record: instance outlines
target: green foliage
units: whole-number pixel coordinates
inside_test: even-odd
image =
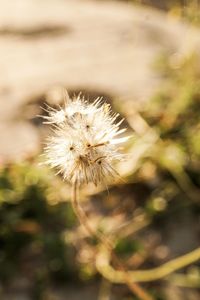
[[[150,125],[153,126],[160,135],[163,144],[160,143],[156,151],[160,152],[159,160],[160,164],[181,172],[183,168],[190,173],[191,178],[193,178],[194,172],[196,177],[195,184],[200,185],[200,180],[197,169],[197,165],[200,157],[200,104],[200,73],[199,71],[200,61],[198,56],[194,54],[185,58],[171,55],[163,55],[158,61],[156,66],[165,79],[165,86],[153,99],[146,107],[143,111],[143,115]]]
[[[200,12],[199,8],[200,8],[198,0],[185,0],[184,2],[180,0],[178,1],[169,1],[171,2],[169,7],[170,9],[170,13],[176,17],[181,18],[186,21],[195,26],[200,26]]]
[[[69,202],[58,202],[52,201],[58,198],[59,192],[55,191],[52,195],[51,182],[56,187],[55,180],[44,168],[39,168],[33,163],[15,164],[3,167],[0,174],[0,243],[1,247],[0,254],[0,280],[7,280],[13,277],[21,270],[23,276],[33,276],[47,280],[52,278],[60,280],[64,280],[76,272],[76,268],[74,262],[74,250],[71,244],[65,241],[62,234],[68,228],[72,228],[75,222],[74,216]],[[28,271],[28,274],[23,274],[23,269],[26,269],[26,264],[33,264],[32,269]],[[29,256],[32,257],[33,262],[29,262]],[[60,185],[58,183],[56,188],[60,189]],[[38,261],[41,266],[37,269]]]
[[[122,255],[128,256],[141,251],[142,249],[143,251],[143,247],[140,241],[133,239],[135,240],[132,240],[129,238],[118,239],[116,246],[115,245],[115,250],[117,254]]]

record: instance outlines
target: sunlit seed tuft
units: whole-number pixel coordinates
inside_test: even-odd
[[[83,99],[80,95],[73,99],[67,98],[63,107],[57,110],[48,106],[48,115],[44,117],[46,123],[51,125],[53,134],[47,139],[45,150],[46,163],[63,175],[64,179],[72,183],[78,182],[79,184],[93,182],[95,185],[106,180],[111,177],[115,178],[117,173],[113,167],[113,162],[120,161],[124,155],[120,153],[118,144],[124,143],[129,137],[117,137],[127,129],[118,129],[123,120],[115,122],[119,115],[112,112],[110,105],[103,103],[101,98],[97,98],[92,104]]]

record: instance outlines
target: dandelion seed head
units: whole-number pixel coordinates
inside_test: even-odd
[[[101,98],[98,98],[92,103],[87,102],[83,97],[79,96],[72,99],[68,98],[63,107],[56,109],[48,107],[48,116],[44,116],[44,123],[50,124],[52,128],[52,134],[48,137],[44,153],[46,158],[45,162],[53,168],[57,169],[57,173],[61,173],[64,179],[72,183],[78,182],[79,184],[92,182],[96,185],[101,182],[107,181],[109,177],[116,178],[117,172],[113,167],[114,162],[122,160],[123,156],[120,152],[119,144],[124,143],[129,137],[119,137],[126,129],[119,129],[122,120],[117,122],[119,115],[112,112],[110,104],[104,103]]]

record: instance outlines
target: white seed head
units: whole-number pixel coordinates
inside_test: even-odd
[[[101,182],[105,182],[110,177],[116,177],[118,174],[113,167],[113,163],[120,160],[124,157],[120,152],[119,144],[126,141],[129,137],[117,137],[127,129],[118,129],[123,120],[116,122],[119,114],[112,113],[110,105],[102,102],[102,98],[98,98],[92,103],[87,102],[81,95],[73,99],[66,99],[64,107],[59,107],[57,110],[48,106],[48,116],[44,116],[45,122],[43,123],[51,124],[52,128],[52,134],[47,140],[45,151],[46,163],[53,168],[57,169],[57,173],[61,173],[66,180],[72,183],[78,182],[79,184],[92,182],[96,185]]]

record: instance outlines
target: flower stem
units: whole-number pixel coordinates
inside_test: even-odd
[[[97,231],[96,231],[89,225],[88,218],[81,206],[80,206],[77,195],[77,182],[75,182],[73,186],[72,203],[73,209],[76,215],[79,220],[80,224],[84,226],[84,227],[90,235],[95,237],[105,245],[105,246],[111,254],[113,258],[114,261],[122,273],[123,273],[125,281],[126,284],[133,293],[134,294],[141,300],[153,300],[153,299],[147,292],[131,279],[126,270],[123,263],[114,252],[113,250],[113,246],[110,240],[109,240],[101,233]]]

